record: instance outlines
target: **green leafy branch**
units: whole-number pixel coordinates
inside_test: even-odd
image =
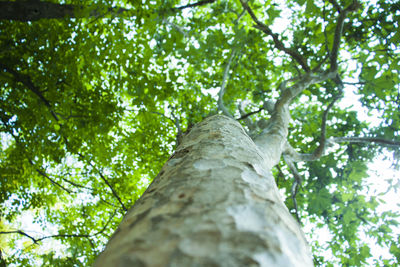
[[[16,81],[21,83],[38,97],[44,104],[49,110],[52,115],[56,121],[60,121],[50,102],[44,96],[40,90],[35,85],[31,79],[29,75],[19,73],[6,65],[0,62],[0,68],[1,68],[12,75]],[[111,190],[114,196],[121,205],[124,211],[128,210],[115,190],[110,183],[102,173],[101,171],[94,167],[92,163],[88,162],[89,165],[96,170],[101,178],[105,183]],[[72,191],[66,188],[52,179],[43,171],[36,167],[32,160],[29,160],[30,163],[35,169],[38,173],[47,179],[53,184],[61,188],[68,193],[72,193]],[[62,136],[67,148],[69,144],[67,136]],[[14,138],[19,143],[19,137],[15,136],[10,128],[9,132]],[[81,159],[86,159],[81,153],[77,153]],[[1,122],[7,127],[7,123],[4,121]],[[68,182],[71,184],[74,182]]]

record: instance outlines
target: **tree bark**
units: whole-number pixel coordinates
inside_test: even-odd
[[[105,13],[110,13],[114,15],[118,15],[129,10],[122,8],[108,8],[107,10],[103,11],[97,9],[93,9],[88,13],[82,12],[87,7],[79,5],[67,4],[60,4],[48,2],[35,1],[31,1],[13,2],[5,1],[7,2],[0,2],[0,20],[13,20],[26,22],[29,21],[36,21],[42,19],[54,19],[71,18],[94,17],[98,16],[105,15]]]
[[[312,257],[301,229],[287,209],[280,197],[271,172],[271,157],[266,157],[245,132],[239,123],[225,116],[217,115],[207,119],[197,125],[183,138],[182,142],[143,195],[128,212],[103,251],[96,260],[94,266],[222,266],[230,267],[243,266],[313,266]]]

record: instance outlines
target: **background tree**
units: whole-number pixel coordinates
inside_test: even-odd
[[[20,265],[89,265],[117,226],[127,208],[132,205],[168,158],[184,131],[207,116],[221,112],[240,121],[252,137],[262,132],[278,100],[287,99],[292,117],[284,159],[273,169],[276,181],[291,212],[304,224],[329,230],[332,238],[327,244],[319,244],[310,231],[316,264],[324,264],[327,250],[340,265],[363,265],[372,255],[372,251],[361,237],[362,233],[390,251],[393,257],[369,259],[379,265],[396,265],[399,260],[399,238],[393,231],[397,212],[378,213],[379,196],[370,191],[367,182],[367,164],[381,153],[395,161],[399,154],[400,97],[399,76],[399,1],[249,1],[201,1],[197,2],[163,1],[48,1],[48,5],[66,4],[80,7],[79,14],[62,19],[59,15],[23,20],[1,16],[0,27],[0,120],[1,143],[0,174],[1,232],[3,261]],[[343,104],[341,95],[349,96],[380,122],[363,121],[357,113]],[[20,220],[31,218],[44,229],[39,232]],[[299,90],[286,97],[297,86]]]

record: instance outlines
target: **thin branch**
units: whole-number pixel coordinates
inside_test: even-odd
[[[251,114],[250,113],[248,114],[245,113],[244,109],[247,105],[249,102],[246,100],[239,102],[238,107],[239,113],[241,116],[238,120],[244,120],[245,125],[248,127],[249,130],[250,131],[246,133],[250,136],[252,136],[252,135],[257,128],[256,123],[252,121],[249,117]]]
[[[100,234],[104,232],[109,224],[115,216],[117,211],[118,210],[115,210],[111,217],[110,217],[105,225],[97,232],[93,234],[59,234],[46,236],[39,238],[35,238],[25,232],[21,230],[7,231],[1,231],[0,234],[19,234],[24,236],[32,240],[34,244],[36,244],[41,241],[46,239],[53,238],[66,238],[70,237],[79,238],[88,238],[99,235]]]
[[[286,145],[284,152],[287,158],[290,158],[290,161],[296,162],[303,161],[313,161],[317,160],[323,156],[324,155],[327,143],[329,143],[327,139],[326,138],[326,127],[327,117],[330,110],[333,106],[336,101],[341,98],[341,94],[337,96],[336,96],[327,107],[324,112],[322,118],[321,127],[321,131],[320,136],[319,145],[313,153],[309,154],[302,154],[295,151],[293,147],[287,142]]]
[[[110,183],[100,170],[95,167],[90,161],[85,158],[85,156],[80,153],[78,153],[79,157],[81,157],[81,159],[86,161],[94,170],[96,170],[100,177],[104,182],[110,189],[115,198],[117,199],[124,211],[128,211],[128,210],[122,201],[118,194]]]
[[[294,177],[294,180],[291,189],[291,195],[295,211],[296,218],[299,223],[301,223],[300,217],[298,213],[298,209],[296,195],[297,197],[298,190],[302,183],[302,178],[292,160],[288,157],[284,155],[284,159]]]
[[[0,68],[2,68],[14,76],[15,79],[25,85],[32,92],[39,97],[39,98],[45,105],[50,111],[55,120],[59,121],[58,117],[53,110],[49,101],[45,98],[37,87],[33,83],[31,79],[28,75],[18,73],[4,64],[0,63]],[[94,167],[89,161],[88,164],[98,171],[99,174],[102,179],[111,190],[113,194],[117,199],[121,205],[125,212],[127,209],[123,203],[119,196],[111,185],[101,172]],[[72,191],[64,187],[52,179],[39,169],[35,168],[38,173],[48,179],[54,184],[58,186],[69,193],[73,192]],[[68,141],[66,137],[63,138],[68,147]],[[82,158],[85,157],[81,154],[78,155]],[[31,160],[30,163],[34,166],[33,162]]]
[[[177,10],[181,10],[194,7],[200,6],[213,3],[217,1],[215,0],[203,0],[195,3],[189,4],[182,6],[175,7],[172,9]]]
[[[29,164],[30,163],[37,173],[49,180],[53,185],[57,186],[63,190],[70,194],[74,191],[71,190],[66,188],[51,178],[43,171],[36,167],[34,162],[27,156],[28,160]],[[21,143],[21,142],[18,136],[16,136],[10,128],[7,122],[2,118],[1,119],[2,123],[6,129],[6,130],[14,139],[16,143],[20,145]],[[25,148],[23,151],[26,153]]]
[[[173,122],[177,129],[177,135],[176,139],[177,147],[180,143],[181,139],[183,136],[183,132],[181,128],[179,120],[175,115],[173,112],[174,108],[175,107],[170,107],[172,111],[171,110],[171,114],[172,118],[169,117],[164,114],[159,112],[149,111],[148,112],[155,114],[160,115],[164,117]]]
[[[338,63],[337,61],[340,44],[343,31],[343,29],[344,21],[349,13],[355,11],[359,8],[360,4],[357,0],[353,0],[352,4],[350,5],[345,9],[341,12],[339,14],[335,30],[334,39],[331,51],[331,69],[335,71],[336,71],[338,67]],[[336,1],[332,1],[330,2],[334,2]]]
[[[26,86],[25,87],[36,95],[44,104],[50,111],[50,112],[56,121],[60,121],[58,117],[53,110],[51,105],[50,103],[43,95],[40,91],[34,84],[30,76],[25,74],[22,74],[16,71],[4,64],[0,62],[0,68],[1,68],[12,75],[18,83],[19,82]]]
[[[354,86],[359,85],[364,85],[367,83],[365,82],[343,82],[343,84],[350,85],[356,85]]]
[[[313,152],[313,156],[315,159],[315,160],[320,158],[324,153],[326,145],[326,127],[327,117],[330,110],[332,108],[336,101],[342,97],[342,94],[336,96],[327,107],[324,112],[323,114],[321,126],[321,132],[320,136],[319,145],[315,151]]]
[[[70,194],[74,192],[73,191],[69,189],[66,188],[51,178],[44,172],[35,166],[34,162],[33,161],[29,159],[29,163],[33,166],[37,173],[49,180],[51,183],[59,187],[65,191]]]
[[[178,146],[181,142],[183,137],[183,133],[180,125],[180,121],[178,117],[176,116],[174,112],[175,108],[173,107],[171,107],[171,112],[172,120],[175,125],[177,129],[176,146]]]
[[[93,192],[94,191],[93,188],[87,187],[74,182],[63,177],[61,179],[66,182],[78,188],[80,188],[88,190]]]
[[[258,109],[258,110],[247,113],[248,114],[240,115],[242,116],[235,120],[241,121],[239,120],[243,120],[247,118],[252,115],[259,113],[265,108],[262,107]]]
[[[117,199],[120,204],[125,212],[128,211],[128,210],[117,193],[113,187],[105,177],[100,170],[97,170],[90,162],[89,164],[98,171],[98,173],[102,179],[111,190],[113,194]]]
[[[228,110],[225,106],[223,102],[223,98],[226,88],[226,84],[229,77],[229,71],[231,63],[236,54],[237,53],[233,50],[229,59],[226,65],[224,72],[222,81],[221,88],[218,94],[218,109],[220,112],[221,110],[223,114],[231,118],[233,118],[233,116]]]
[[[241,3],[243,7],[248,13],[251,17],[255,23],[254,27],[260,30],[266,34],[272,37],[276,48],[284,52],[290,56],[302,66],[303,70],[307,71],[305,72],[310,72],[310,68],[307,64],[305,58],[297,51],[293,49],[287,48],[279,38],[279,35],[272,32],[272,30],[265,24],[258,20],[257,16],[255,15],[253,11],[250,7],[245,0],[240,0]]]
[[[376,137],[332,137],[327,140],[327,142],[332,143],[332,142],[337,143],[345,142],[354,143],[374,143],[380,145],[392,147],[400,147],[400,141],[387,139]]]
[[[41,241],[45,239],[63,237],[61,238],[70,237],[82,237],[87,238],[91,237],[96,236],[104,232],[109,224],[115,216],[117,212],[117,210],[115,210],[106,223],[100,230],[93,234],[59,234],[47,236],[40,238],[36,239],[37,242]]]
[[[280,181],[279,179],[281,176],[284,180],[284,178],[285,177],[282,170],[279,165],[280,164],[276,165],[277,171],[278,169],[278,174],[276,178],[276,184],[278,187],[279,189],[279,185]]]
[[[301,222],[298,209],[297,201],[296,197],[298,192],[299,184],[296,180],[295,180],[292,185],[291,192],[292,195],[291,195],[293,203],[295,209],[295,213],[296,219],[300,225],[301,223]]]
[[[20,230],[16,230],[14,231],[1,231],[0,234],[14,234],[16,233],[27,237],[33,241],[35,243],[37,243],[37,239],[34,238],[28,234]]]

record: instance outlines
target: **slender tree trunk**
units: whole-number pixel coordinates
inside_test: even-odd
[[[264,155],[236,121],[224,116],[217,115],[209,118],[195,126],[183,139],[181,144],[143,195],[128,212],[106,247],[93,266],[224,266],[228,267],[243,266],[313,266],[312,259],[302,231],[281,200],[270,169],[272,159]]]

